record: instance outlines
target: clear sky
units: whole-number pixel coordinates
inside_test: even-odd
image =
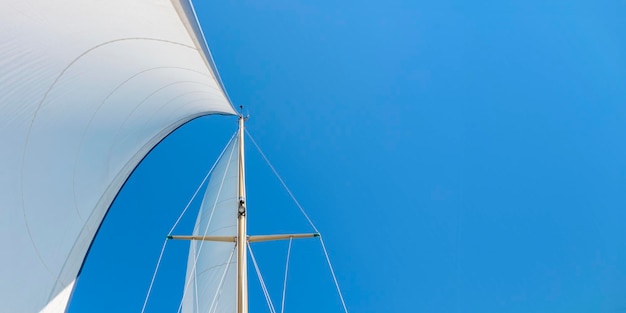
[[[235,104],[246,106],[251,132],[323,234],[350,312],[626,312],[626,14],[626,1],[344,1],[256,0],[252,1],[196,1],[197,12],[226,88]],[[235,118],[218,116],[196,119],[170,136],[141,164],[119,196],[102,226],[78,283],[69,312],[139,312],[165,235],[237,126]],[[248,144],[249,232],[312,231],[254,149]],[[317,241],[295,242],[285,312],[343,312]],[[170,242],[146,312],[176,312],[182,292],[188,246],[184,242]],[[286,243],[259,245],[257,255],[275,304],[280,302]],[[251,270],[251,312],[268,312],[254,274]],[[175,233],[191,232],[194,216],[189,214]]]

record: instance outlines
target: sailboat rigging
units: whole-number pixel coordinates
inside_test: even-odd
[[[34,312],[55,313],[66,312],[89,250],[113,202],[132,173],[149,152],[170,133],[190,121],[205,115],[237,115],[219,75],[190,0],[119,0],[97,1],[71,0],[56,1],[40,0],[23,0],[0,2],[0,98],[0,236],[11,239],[4,246],[11,256],[0,260],[0,312]],[[198,233],[204,240],[191,240],[192,246],[198,244],[198,254],[204,242],[227,244],[234,259],[223,260],[222,267],[235,262],[238,271],[223,271],[215,277],[222,285],[233,284],[236,298],[230,305],[239,312],[247,312],[246,247],[248,241],[280,239],[276,237],[249,237],[246,233],[246,211],[244,158],[243,154],[244,120],[241,115],[238,138],[231,142],[230,154],[239,164],[231,169],[224,163],[223,173],[235,183],[222,192],[234,198],[234,215],[216,213],[198,218],[223,219],[235,228],[222,228],[213,234]],[[232,236],[234,241],[229,243],[207,241],[212,236]],[[211,196],[219,207],[220,192]],[[238,273],[232,283],[226,277]],[[192,299],[196,307],[204,300]],[[226,297],[225,290],[218,297]]]
[[[194,230],[194,235],[187,236],[175,235],[168,235],[167,239],[191,240],[187,277],[186,290],[190,288],[189,283],[197,284],[198,276],[198,267],[204,267],[201,271],[209,285],[199,293],[195,287],[193,292],[185,292],[183,298],[183,312],[212,312],[233,311],[228,309],[235,303],[236,313],[248,313],[247,247],[249,243],[280,240],[287,240],[318,237],[319,233],[299,234],[261,235],[251,236],[247,235],[247,218],[244,147],[244,115],[238,115],[239,128],[235,137],[227,147],[224,156],[218,163],[209,183]],[[229,295],[236,295],[233,299],[229,299]],[[233,263],[237,271],[232,271]]]

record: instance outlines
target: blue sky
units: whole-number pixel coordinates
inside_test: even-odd
[[[226,88],[234,102],[247,107],[251,132],[323,234],[351,312],[626,312],[626,144],[626,39],[626,1],[430,1],[197,1],[197,12]],[[217,116],[197,119],[171,135],[142,163],[115,202],[95,242],[75,292],[70,312],[139,312],[165,235],[237,126],[234,118]],[[262,160],[248,143],[248,191],[251,233],[312,230]],[[294,242],[286,312],[343,312],[317,241]],[[176,311],[182,292],[187,244],[169,243],[147,312]],[[285,243],[260,245],[256,253],[275,302],[279,302],[286,247]],[[267,310],[254,275],[250,281],[253,312]],[[194,216],[188,216],[177,232],[191,231]]]

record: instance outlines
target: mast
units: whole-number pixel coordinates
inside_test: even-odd
[[[245,119],[242,112],[239,117],[239,170],[238,197],[239,201],[238,214],[238,228],[236,241],[237,249],[237,313],[248,313],[248,297],[247,274],[247,257],[246,248],[247,238],[246,227],[245,178],[244,141],[244,123]]]
[[[222,243],[203,250],[203,260],[198,259],[201,255],[194,246],[190,247],[190,260],[188,264],[188,275],[185,289],[190,282],[200,278],[203,282],[197,285],[208,286],[204,290],[196,291],[189,296],[188,306],[183,308],[183,312],[212,311],[224,311],[217,308],[218,303],[228,303],[221,306],[232,312],[234,303],[237,313],[248,313],[247,247],[248,243],[318,237],[318,233],[300,234],[279,234],[247,236],[247,213],[245,175],[244,140],[245,129],[244,125],[246,118],[241,113],[238,117],[238,142],[229,143],[229,156],[221,158],[217,166],[218,172],[217,176],[212,176],[197,218],[196,226],[192,235],[181,236],[177,235],[169,235],[167,239],[218,242]],[[210,280],[207,275],[197,276],[196,271],[196,264],[205,269],[213,269],[221,277],[220,281]],[[201,212],[220,215],[219,220],[225,220],[224,224],[209,228],[210,220],[202,219],[208,215]],[[231,200],[218,207],[215,206],[218,200],[232,199],[237,196],[237,218],[235,223],[233,212],[235,203]],[[228,192],[220,197],[224,180],[228,176]],[[222,295],[222,290],[227,290],[226,302],[215,301]],[[229,284],[224,287],[223,283],[227,273],[235,274],[236,277],[228,276]],[[236,258],[236,271],[230,270],[231,259]],[[237,168],[232,162],[236,148],[238,155]],[[236,283],[236,288],[232,288],[233,279]],[[233,252],[233,247],[237,251],[235,256]],[[185,292],[183,298],[183,306],[185,302]],[[233,174],[237,175],[235,188],[235,178]],[[204,233],[200,232],[199,229],[204,229]],[[227,256],[229,261],[224,261]]]

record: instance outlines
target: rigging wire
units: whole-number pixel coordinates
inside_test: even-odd
[[[287,278],[289,265],[290,255],[292,244],[293,239],[294,238],[290,237],[289,242],[286,261],[284,277],[283,291],[282,295],[281,308],[281,313],[284,313],[285,302],[286,290]]]
[[[323,240],[321,235],[318,237],[320,238],[320,242],[324,252],[332,277],[339,295],[342,304],[345,312],[348,313],[348,310],[340,288],[337,279],[332,265],[326,248]]]
[[[296,205],[314,230],[319,234],[319,231],[279,174],[246,128],[245,131],[251,141],[290,196]],[[235,137],[237,133],[235,133],[230,140],[200,184],[176,221],[168,233],[169,236],[173,232],[180,221],[201,189],[232,141]],[[274,306],[249,243],[248,242],[247,246],[267,302],[271,313],[277,313]],[[344,311],[348,313],[348,310],[325,245],[321,235],[319,235],[320,242],[334,282],[343,307]],[[167,242],[165,239],[146,297],[141,312],[144,313],[164,252]],[[287,255],[281,306],[281,313],[284,313],[286,286],[291,248],[293,238],[290,239]],[[197,253],[194,259],[192,271],[194,272],[197,264],[198,257],[204,242],[201,242]],[[210,217],[204,232],[204,236],[206,236],[216,206],[216,202],[213,206]],[[188,289],[189,281],[185,286],[178,312],[181,312],[184,297]],[[225,180],[223,176],[218,193],[218,198]],[[228,271],[230,264],[230,260],[233,254],[232,253],[225,271]],[[211,309],[215,303],[216,295],[211,305]],[[222,285],[225,274],[219,284]]]
[[[292,193],[264,153],[246,128],[245,131],[251,141],[268,165],[279,180],[290,196],[296,205],[316,232],[320,233],[316,227],[303,208]],[[346,313],[349,313],[337,279],[327,251],[326,247],[322,238],[321,233],[319,237],[322,248],[330,270],[332,277],[342,304],[343,308]]]
[[[269,160],[260,148],[246,128],[245,131],[248,136],[253,144],[271,169],[275,175],[279,180],[290,196],[305,217],[315,231],[315,232],[320,233],[303,208],[297,200],[282,178],[280,176]]]
[[[186,205],[184,209],[168,233],[168,236],[171,235],[174,230],[186,212],[208,178],[231,143],[236,136],[237,132],[235,132],[230,139],[227,144],[221,152],[209,171],[207,173],[200,184],[195,191],[191,198]]]
[[[202,236],[206,236],[214,214],[217,204],[219,198],[221,194],[225,179],[227,175],[230,166],[232,162],[229,161],[226,166],[223,177],[222,176],[215,201],[212,207],[210,216]],[[201,241],[200,246],[196,255],[195,255],[191,272],[195,272],[196,267],[199,256],[205,241]],[[177,312],[181,312],[184,298],[188,290],[189,282],[191,281],[187,281],[185,285],[182,298]],[[229,160],[232,160],[232,156],[235,149],[233,148],[230,153]]]
[[[255,258],[250,245],[247,241],[247,246],[250,253],[250,255],[254,265],[256,273],[258,277],[265,297],[270,311],[272,313],[276,313],[276,311],[270,297],[269,292],[266,286],[263,278]]]
[[[227,148],[235,137],[236,132],[230,139],[216,160],[199,185],[175,222],[169,231],[168,236],[172,234],[178,224],[192,203],[210,175],[225,152]],[[166,239],[163,244],[157,263],[155,267],[147,293],[142,307],[141,313],[144,313],[157,275],[168,240]]]
[[[209,312],[213,311],[214,312],[217,308],[217,302],[218,298],[221,293],[221,291],[225,278],[230,267],[233,256],[236,249],[236,245],[232,251],[226,264],[226,267],[224,273],[223,273],[217,288],[213,299],[210,307],[209,308]],[[199,307],[197,303],[197,296],[196,298],[196,308],[198,308]],[[215,310],[211,310],[215,307]],[[195,277],[194,280],[196,280]]]
[[[195,307],[198,308],[199,308],[198,297],[198,288],[197,279],[198,275],[197,271],[197,267],[194,267],[193,272],[194,277],[193,275],[195,302]],[[195,245],[192,244],[194,243],[190,243],[190,248],[193,247],[194,255],[198,255],[195,252]],[[181,302],[184,301],[184,296],[181,300]],[[227,267],[228,269],[228,264]]]
[[[163,244],[157,263],[154,271],[152,277],[151,282],[148,289],[142,308],[141,313],[144,313],[146,308],[149,297],[151,293],[156,276],[163,256],[166,245],[168,240],[166,239]]]

